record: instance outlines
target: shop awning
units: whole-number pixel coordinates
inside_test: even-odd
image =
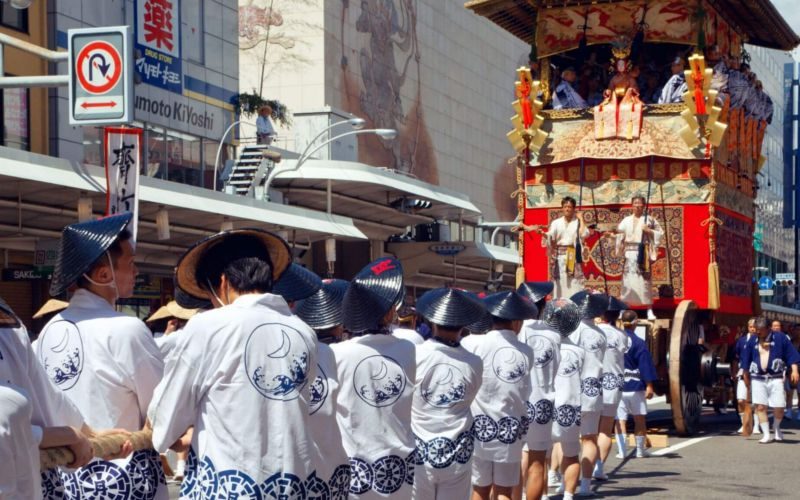
[[[478,242],[395,242],[387,244],[387,251],[398,257],[403,264],[406,285],[411,287],[432,288],[450,285],[477,292],[482,291],[489,282],[494,280],[494,284],[504,288],[514,288],[516,265],[519,261],[518,253],[514,249]],[[496,271],[497,264],[503,264],[502,276]]]
[[[287,231],[291,239],[301,245],[332,236],[338,239],[367,239],[350,218],[307,209],[236,196],[154,178],[142,177],[139,225],[139,254],[148,262],[170,264],[189,246],[201,238],[219,231],[223,222],[231,222],[236,227],[258,227],[275,231]],[[101,168],[83,166],[67,160],[0,147],[0,245],[26,246],[27,239],[32,247],[36,238],[57,237],[64,226],[77,221],[77,208],[79,196],[91,197],[95,216],[101,216],[105,206],[105,174]],[[168,208],[171,234],[168,240],[158,240],[155,221],[156,213],[163,208]]]
[[[358,227],[372,238],[385,239],[390,235],[404,232],[407,226],[430,223],[436,220],[456,221],[460,219],[474,221],[480,216],[480,210],[463,194],[425,182],[392,170],[356,162],[325,160],[309,160],[298,170],[278,174],[272,182],[272,188],[280,191],[290,204],[325,211],[330,207],[330,212],[352,218]],[[430,203],[429,207],[403,211],[391,205],[403,198],[410,201],[418,200]],[[287,169],[295,166],[295,159],[281,162],[279,169]],[[330,199],[327,193],[330,182]]]

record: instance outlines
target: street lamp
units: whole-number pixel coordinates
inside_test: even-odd
[[[12,8],[20,10],[29,8],[33,2],[33,0],[8,0],[8,2]],[[7,0],[2,0],[4,4]]]
[[[294,166],[283,169],[276,167],[270,172],[265,183],[264,193],[269,197],[269,188],[272,182],[277,175],[288,172],[297,171],[310,157],[310,155],[327,145],[337,140],[347,136],[363,134],[374,134],[386,140],[392,140],[396,138],[398,134],[397,130],[393,129],[359,129],[346,132],[331,138],[323,142],[312,149],[314,142],[326,132],[343,121],[326,128],[312,140],[298,158]],[[363,120],[355,117],[353,120],[360,120],[363,127]]]

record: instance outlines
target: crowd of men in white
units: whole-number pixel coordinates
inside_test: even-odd
[[[170,448],[189,452],[181,494],[185,498],[311,499],[377,498],[456,499],[520,498],[523,488],[528,499],[547,497],[547,455],[562,470],[564,498],[577,494],[590,494],[591,478],[605,479],[602,464],[609,451],[614,417],[634,413],[637,426],[637,456],[644,456],[645,398],[651,397],[654,375],[647,347],[633,332],[637,320],[634,311],[622,312],[623,332],[612,325],[626,305],[605,295],[585,292],[547,302],[554,284],[526,282],[516,291],[501,292],[482,298],[454,288],[432,289],[417,300],[417,312],[433,326],[430,340],[395,326],[396,311],[405,295],[401,262],[386,256],[369,264],[350,281],[322,280],[291,261],[288,244],[269,232],[252,229],[226,231],[202,240],[184,254],[176,267],[176,284],[185,301],[210,303],[159,348],[146,324],[113,309],[117,299],[131,296],[137,269],[128,231],[129,213],[65,227],[50,293],[56,297],[75,287],[69,305],[50,320],[32,347],[22,324],[0,300],[0,494],[1,498],[164,499],[168,494],[159,454]],[[74,460],[64,468],[40,469],[39,448],[69,447]],[[116,437],[123,443],[113,456],[94,457],[92,439]],[[134,450],[128,435],[143,428],[152,433],[150,446]],[[617,435],[620,454],[625,454],[624,437]]]

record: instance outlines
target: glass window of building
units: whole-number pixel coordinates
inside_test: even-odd
[[[102,127],[94,127],[88,126],[83,128],[84,164],[103,167],[104,166],[103,151],[103,131]]]
[[[0,25],[19,31],[27,33],[28,31],[28,13],[27,9],[18,9],[11,6],[10,3],[3,1],[0,5]]]
[[[29,89],[8,88],[0,91],[0,121],[3,127],[2,140],[1,145],[12,148],[26,150],[30,150]]]
[[[216,157],[219,146],[219,142],[208,139],[203,139],[204,188],[213,189],[214,183],[214,174]],[[228,159],[232,158],[232,146],[226,143],[224,143],[219,151],[219,164],[216,166],[217,170],[217,188],[221,190],[222,180],[222,175],[227,163]]]
[[[167,156],[167,144],[164,129],[147,123],[145,131],[145,137],[147,160],[145,175],[164,179],[168,179]]]
[[[204,27],[203,23],[204,9],[204,0],[183,0],[180,5],[181,13],[181,29],[183,57],[192,61],[200,63],[204,63]]]
[[[168,180],[185,184],[203,187],[204,183],[203,178],[203,165],[201,159],[201,141],[200,137],[195,136],[170,130],[167,130],[167,140]]]

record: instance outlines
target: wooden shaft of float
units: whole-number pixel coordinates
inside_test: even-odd
[[[116,434],[92,437],[89,440],[93,448],[95,457],[105,458],[117,455],[126,441],[130,441],[134,451],[148,449],[152,449],[152,430],[147,429],[130,433],[130,435]],[[64,466],[73,462],[75,458],[71,450],[67,447],[58,447],[54,448],[40,449],[40,464],[42,470],[50,469],[59,466]]]

